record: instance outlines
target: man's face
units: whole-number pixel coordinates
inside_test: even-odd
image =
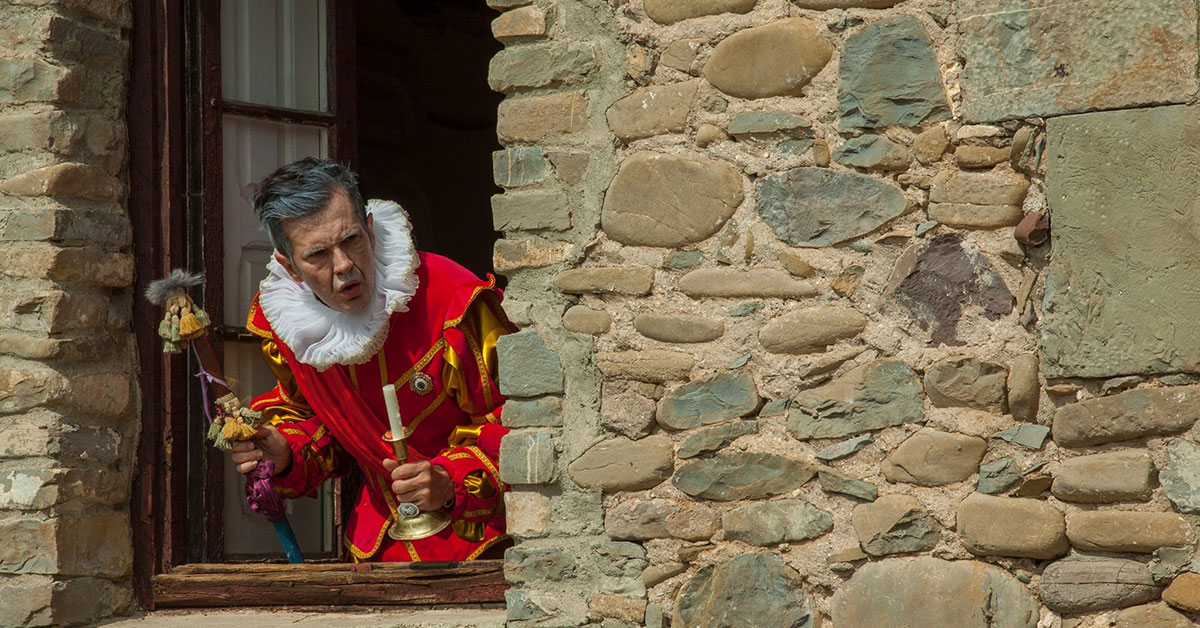
[[[277,252],[276,258],[296,281],[303,281],[324,304],[336,310],[349,313],[362,311],[370,303],[374,290],[374,251],[373,216],[368,215],[366,226],[359,222],[352,202],[344,191],[338,189],[322,209],[303,217],[284,220],[281,224],[292,250],[292,260]]]

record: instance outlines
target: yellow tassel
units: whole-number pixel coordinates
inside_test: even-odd
[[[255,434],[257,430],[239,419],[235,420],[226,420],[222,432],[223,436],[229,441],[233,442],[250,440]]]
[[[181,317],[180,324],[180,330],[179,334],[182,339],[191,340],[203,336],[205,332],[205,328],[194,314],[189,312]]]

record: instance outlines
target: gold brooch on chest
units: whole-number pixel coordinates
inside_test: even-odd
[[[409,386],[412,391],[420,395],[425,395],[432,391],[433,387],[433,381],[431,377],[424,373],[417,373],[410,379]]]

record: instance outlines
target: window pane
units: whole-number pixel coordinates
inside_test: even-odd
[[[326,75],[327,41],[326,0],[223,0],[221,4],[222,98],[257,104],[321,112],[328,112]]]

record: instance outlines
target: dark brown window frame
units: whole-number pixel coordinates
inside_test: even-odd
[[[328,62],[330,115],[222,101],[220,85],[220,0],[140,0],[133,4],[130,85],[126,110],[129,134],[130,214],[135,242],[135,292],[133,322],[137,345],[141,427],[131,504],[135,593],[142,608],[202,606],[282,606],[475,604],[503,602],[504,583],[501,561],[355,565],[331,562],[296,565],[223,564],[222,454],[198,442],[202,435],[190,433],[188,416],[199,409],[200,400],[183,356],[163,354],[156,332],[160,311],[139,297],[148,283],[176,267],[202,268],[206,277],[202,300],[214,321],[223,321],[221,210],[221,114],[226,113],[327,127],[332,158],[356,164],[354,45],[331,45],[335,42],[354,42],[355,2],[328,0],[331,47]],[[241,329],[221,327],[220,339],[247,340]]]

